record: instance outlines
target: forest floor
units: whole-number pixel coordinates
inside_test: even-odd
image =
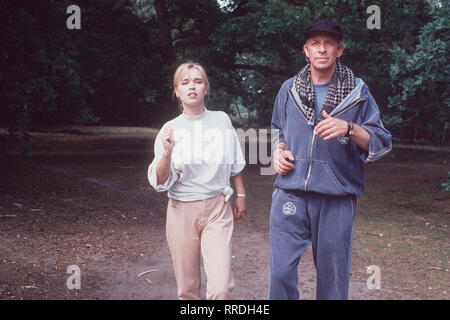
[[[16,150],[0,156],[0,300],[55,299],[177,299],[177,293],[171,260],[165,236],[166,193],[156,193],[147,182],[147,168],[153,157],[153,142],[156,130],[140,128],[86,127],[69,127],[65,129],[31,133],[34,156],[24,157]],[[450,152],[445,149],[435,151],[394,146],[393,151],[380,161],[366,166],[366,193],[358,199],[354,234],[350,299],[449,299],[450,267],[449,254],[450,192],[445,192],[441,186],[449,170]],[[243,173],[248,196],[248,212],[244,219],[236,223],[233,238],[233,272],[236,286],[233,292],[233,299],[268,299],[269,249],[269,213],[275,175],[260,175],[260,165],[248,165]],[[302,299],[315,299],[315,271],[310,246],[300,261],[298,285]],[[368,289],[369,265],[380,269],[380,289]],[[70,265],[79,267],[80,288],[69,289],[67,283],[76,283]],[[205,278],[203,273],[202,293],[205,289]]]

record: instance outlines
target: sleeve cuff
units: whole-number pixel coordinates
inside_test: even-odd
[[[154,191],[161,192],[168,191],[169,188],[176,182],[177,178],[177,176],[172,166],[169,175],[166,181],[162,184],[157,184],[157,177],[155,165],[153,163],[149,166],[148,173],[148,178],[150,185],[156,190]]]

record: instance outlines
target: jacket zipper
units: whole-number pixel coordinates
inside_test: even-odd
[[[307,184],[310,177],[312,166],[312,153],[315,137],[316,136],[313,131],[311,144],[310,151],[310,162],[307,177],[305,181],[304,187],[304,191],[307,191]]]
[[[307,184],[309,180],[311,174],[312,166],[312,153],[314,144],[315,136],[317,136],[313,133],[310,150],[309,154],[310,158],[309,169],[308,167],[308,172],[304,185],[304,191],[307,191]],[[353,104],[342,111],[333,117],[336,117],[342,114],[347,111],[358,103],[365,100],[366,99],[358,99],[358,100],[353,103]]]
[[[305,181],[304,187],[304,191],[306,191],[308,181],[311,173],[312,165],[312,151],[314,143],[315,138],[315,134],[313,132],[312,138],[310,150],[310,163],[306,180]],[[289,89],[288,94],[293,101],[294,105],[299,112],[306,121],[308,121],[307,120],[303,114],[303,113],[299,108],[296,103],[290,91]]]

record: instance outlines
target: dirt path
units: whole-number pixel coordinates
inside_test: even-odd
[[[143,135],[121,133],[115,136],[105,132],[104,136],[54,135],[35,134],[37,156],[28,160],[12,154],[5,157],[0,168],[0,215],[12,217],[0,217],[0,299],[176,299],[176,285],[164,231],[166,195],[153,192],[146,179],[146,170],[151,157],[152,140]],[[261,177],[257,166],[249,166],[244,174],[249,196],[249,211],[245,219],[235,225],[233,240],[233,269],[236,285],[233,299],[267,299],[269,236],[269,214],[273,177]],[[424,295],[407,288],[400,289],[395,283],[382,283],[382,289],[376,290],[367,289],[364,262],[357,253],[354,257],[349,298],[354,299],[422,299]],[[315,273],[310,246],[302,258],[299,269],[301,299],[315,299]],[[68,289],[66,283],[69,276],[66,272],[69,265],[80,266],[81,289]],[[141,276],[137,275],[148,270],[156,270]],[[205,292],[204,273],[202,291]]]

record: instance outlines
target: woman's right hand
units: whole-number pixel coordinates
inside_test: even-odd
[[[163,134],[162,138],[162,142],[165,150],[164,153],[166,155],[170,155],[174,147],[175,143],[175,141],[172,128],[166,128]]]

